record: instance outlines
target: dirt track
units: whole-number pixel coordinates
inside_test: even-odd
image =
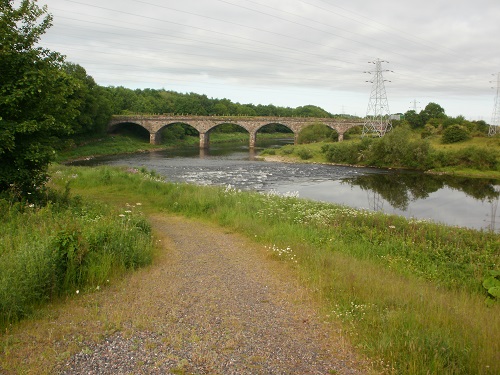
[[[82,352],[69,358],[60,370],[65,374],[285,374],[355,374],[368,372],[363,363],[358,360],[338,333],[338,329],[333,324],[322,321],[306,291],[295,282],[291,272],[282,263],[270,259],[263,248],[251,243],[241,236],[229,233],[217,227],[181,218],[156,215],[150,219],[164,250],[155,265],[135,273],[113,292],[113,297],[103,302],[102,313],[116,318],[119,302],[125,301],[125,309],[120,316],[120,328],[99,343],[90,343]]]

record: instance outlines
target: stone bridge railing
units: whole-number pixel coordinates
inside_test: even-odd
[[[150,143],[155,144],[160,143],[160,132],[163,128],[176,123],[182,123],[190,125],[200,133],[200,148],[207,148],[209,144],[209,137],[210,131],[219,125],[224,124],[235,124],[240,126],[248,131],[250,136],[250,148],[254,148],[256,141],[256,135],[259,129],[270,124],[280,124],[285,126],[293,132],[296,140],[300,131],[308,126],[319,123],[323,124],[337,131],[339,138],[339,142],[343,140],[344,133],[352,127],[363,125],[363,121],[359,120],[332,118],[292,117],[261,117],[239,116],[213,116],[171,115],[114,115],[108,126],[108,131],[110,132],[116,129],[122,124],[128,123],[140,125],[150,133]]]

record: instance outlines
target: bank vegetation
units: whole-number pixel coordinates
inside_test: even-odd
[[[230,187],[202,187],[186,184],[165,183],[156,173],[144,170],[53,166],[50,187],[68,196],[68,202],[58,206],[27,206],[2,204],[9,214],[3,219],[1,278],[4,282],[1,293],[11,301],[3,305],[2,318],[4,326],[26,316],[51,299],[75,295],[77,290],[90,292],[119,276],[122,270],[150,262],[150,253],[136,253],[134,241],[143,241],[138,248],[146,249],[150,240],[146,218],[149,213],[158,212],[201,218],[246,235],[267,249],[270,257],[285,262],[322,304],[324,318],[342,323],[343,331],[358,349],[373,359],[375,367],[388,373],[423,374],[497,374],[500,370],[497,358],[499,350],[500,306],[483,284],[498,267],[500,255],[500,234],[452,227],[333,205],[302,200],[295,197],[237,191]],[[49,269],[64,270],[59,277],[43,276],[31,286],[24,284],[46,264]],[[8,352],[17,348],[8,332],[1,336],[4,350],[2,360],[8,362]],[[131,256],[121,254],[115,259],[114,236],[131,249]],[[105,264],[94,272],[88,270],[93,259]],[[20,301],[33,301],[26,307],[14,309],[16,297]],[[19,278],[19,272],[29,272],[30,278]],[[46,294],[41,293],[40,286],[45,286]],[[74,195],[70,200],[68,186]]]

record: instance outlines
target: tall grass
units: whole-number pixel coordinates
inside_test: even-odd
[[[86,203],[77,198],[68,198],[67,193],[63,200],[55,200],[42,207],[25,203],[13,203],[5,199],[0,200],[0,279],[0,328],[29,315],[41,304],[68,294],[73,294],[88,288],[93,289],[103,287],[109,278],[118,273],[150,263],[152,258],[152,244],[149,224],[142,215],[132,212],[138,209],[129,207],[119,211],[114,210],[101,205]]]
[[[211,220],[247,235],[267,248],[270,256],[288,262],[323,303],[325,314],[343,323],[343,328],[358,348],[372,357],[378,367],[389,373],[420,374],[500,374],[498,355],[500,351],[500,307],[498,303],[488,308],[481,283],[490,269],[498,269],[500,254],[500,234],[450,227],[332,205],[273,195],[236,191],[230,188],[200,187],[189,185],[164,183],[154,174],[126,172],[108,168],[92,169],[63,169],[65,175],[79,173],[73,185],[79,192],[109,200],[119,195],[144,202],[148,210],[159,210]],[[97,183],[103,175],[107,176],[105,184]]]

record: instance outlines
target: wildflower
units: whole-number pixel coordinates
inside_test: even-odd
[[[394,225],[390,225],[389,228],[394,229],[395,229],[395,226]]]
[[[79,290],[76,290],[76,294],[79,294]]]
[[[121,217],[125,217],[125,215],[124,214],[120,214],[117,216]]]
[[[141,206],[143,204],[141,203],[136,203],[136,206]]]
[[[127,213],[131,213],[133,211],[130,210],[126,210],[123,212]]]
[[[96,290],[100,290],[100,286],[98,285],[96,288]]]

